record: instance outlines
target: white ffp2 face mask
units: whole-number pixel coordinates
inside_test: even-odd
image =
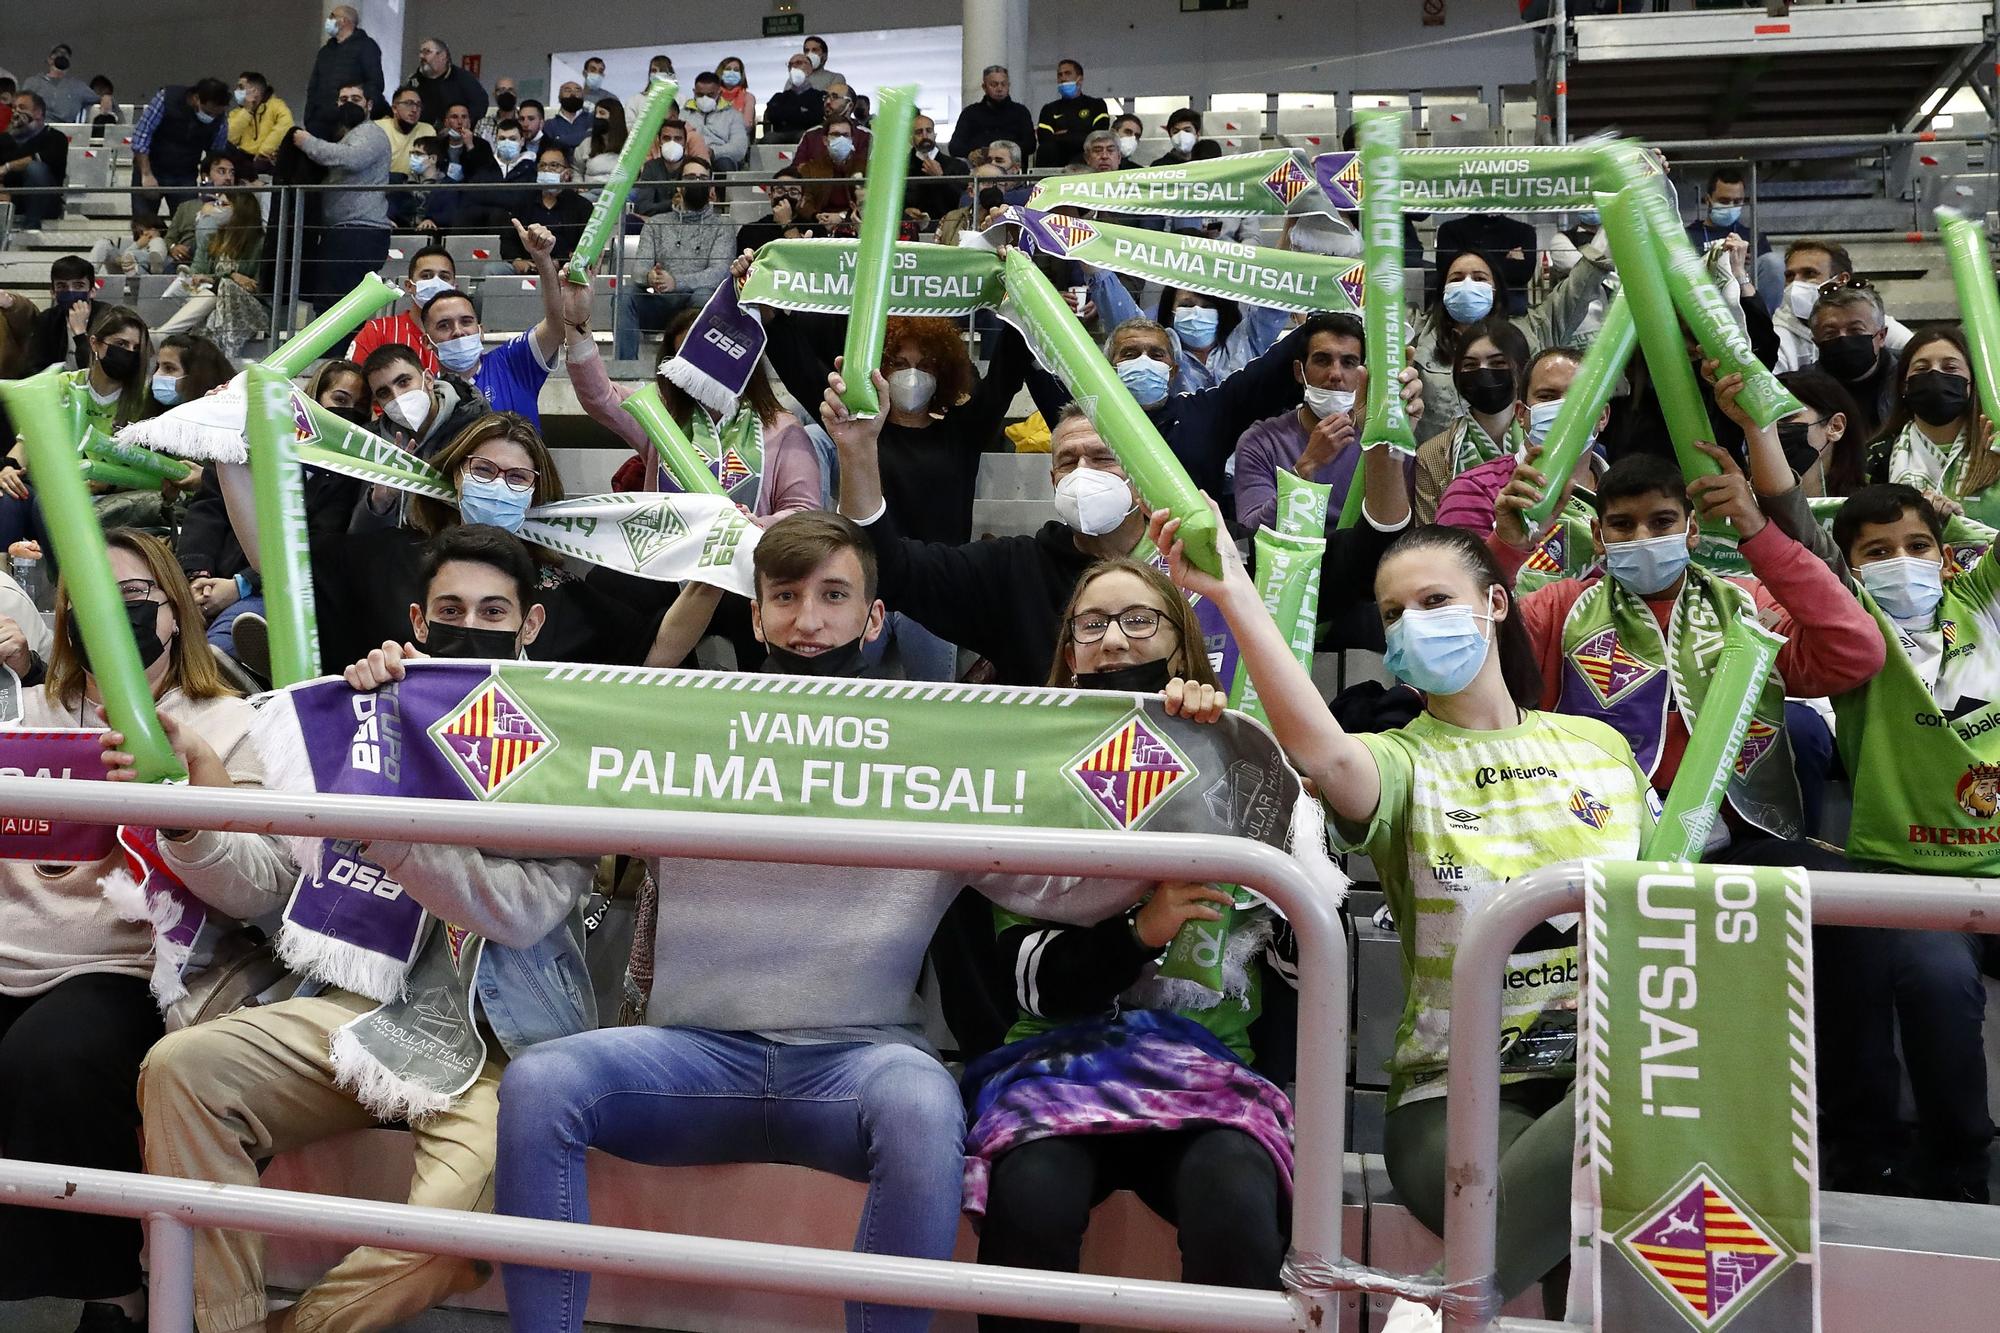
[[[1129,482],[1111,473],[1079,466],[1056,485],[1054,501],[1058,515],[1065,524],[1086,535],[1099,536],[1115,531],[1136,504]]]
[[[421,389],[414,389],[397,395],[383,407],[383,415],[411,432],[420,431],[430,411],[432,399],[430,393]]]
[[[1323,419],[1334,412],[1351,416],[1357,395],[1350,391],[1306,385],[1303,390],[1304,402],[1317,418]]]
[[[903,368],[887,376],[889,395],[892,403],[898,410],[908,413],[918,412],[928,406],[935,393],[937,382],[936,377],[919,368]]]

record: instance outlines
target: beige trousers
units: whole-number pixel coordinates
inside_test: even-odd
[[[169,1035],[154,1047],[142,1069],[139,1087],[146,1166],[150,1173],[249,1186],[258,1183],[257,1161],[341,1132],[377,1124],[375,1117],[336,1085],[330,1057],[330,1034],[375,1003],[343,991],[242,1011]],[[363,1333],[392,1326],[484,1281],[491,1269],[468,1259],[369,1248],[352,1251],[287,1312],[283,1326],[301,1333]],[[499,1079],[505,1062],[491,1058],[475,1082],[449,1109],[413,1126],[415,1164],[408,1202],[414,1205],[486,1212],[492,1208]],[[196,1321],[201,1333],[227,1333],[264,1327],[266,1304],[261,1235],[204,1228],[196,1233]]]

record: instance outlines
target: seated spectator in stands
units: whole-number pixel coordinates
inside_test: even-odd
[[[1841,757],[1857,788],[1846,852],[1860,869],[1988,877],[2000,872],[1993,845],[1980,835],[1995,762],[1994,646],[1990,637],[2000,559],[1990,549],[1964,571],[1945,552],[1942,515],[1918,491],[1903,485],[1868,486],[1849,498],[1833,522],[1833,542],[1852,569],[1885,651],[1887,665],[1872,681],[1833,699]],[[1854,1067],[1858,1076],[1844,1089],[1853,1133],[1825,1141],[1828,1188],[1988,1203],[1992,1126],[1983,1038],[1986,997],[1981,981],[1982,937],[1950,931],[1814,930],[1817,970],[1840,984],[1817,988],[1817,1016],[1822,1045]],[[1916,1142],[1908,1145],[1894,1045],[1897,1029],[1916,1111]]]
[[[464,102],[453,102],[446,108],[439,135],[445,142],[445,154],[439,164],[446,180],[455,183],[481,183],[498,179],[500,169],[490,145],[474,133],[471,109]]]
[[[697,159],[682,162],[672,209],[648,217],[632,256],[632,276],[619,284],[620,317],[615,354],[621,361],[638,357],[641,337],[663,330],[670,314],[690,306],[699,308],[728,277],[735,236],[726,219],[713,208],[711,177],[707,164]]]
[[[46,121],[59,124],[77,124],[85,122],[87,110],[97,99],[86,83],[72,74],[72,52],[68,43],[57,43],[49,52],[43,72],[19,82],[16,92],[33,93],[42,99]]]
[[[1920,491],[1945,516],[1960,513],[1990,526],[2000,519],[2000,452],[1994,448],[1994,426],[1980,411],[1969,347],[1958,325],[1935,325],[1912,337],[1896,363],[1895,372],[1900,389],[1895,411],[1871,445],[1871,473]]]
[[[495,184],[510,187],[532,186],[536,184],[539,169],[536,154],[525,151],[523,130],[519,122],[510,118],[500,122],[493,145],[495,158],[500,172]],[[527,206],[534,197],[532,189],[506,188],[483,192],[485,224],[502,228],[519,209]]]
[[[508,1066],[501,1124],[497,1205],[503,1214],[588,1221],[584,1155],[591,1146],[634,1160],[669,1164],[784,1159],[869,1182],[856,1248],[867,1253],[946,1259],[957,1237],[964,1117],[955,1084],[920,1035],[916,990],[926,943],[967,875],[949,872],[739,864],[677,857],[654,861],[628,976],[640,1024],[593,1031],[522,1055]],[[794,514],[766,529],[756,550],[755,625],[771,650],[767,670],[848,679],[863,674],[861,647],[880,633],[883,612],[867,537],[833,514]],[[1134,898],[1134,884],[991,875],[977,878],[977,889],[1012,911],[1068,922],[1099,919]],[[505,1270],[510,1317],[539,1331],[581,1330],[590,1277],[582,1273],[509,1264]],[[929,1311],[870,1305],[848,1308],[849,1327],[914,1331],[929,1326]],[[775,947],[788,965],[759,979],[728,960]]]
[[[1538,260],[1538,240],[1534,225],[1522,219],[1498,213],[1479,212],[1462,215],[1440,224],[1434,244],[1439,255],[1475,252],[1497,266],[1507,297],[1506,307],[1497,312],[1513,319],[1527,315],[1527,291],[1535,279]]]
[[[1084,68],[1074,59],[1064,59],[1056,65],[1058,98],[1042,106],[1036,127],[1034,165],[1040,168],[1065,168],[1081,156],[1083,141],[1092,130],[1110,127],[1110,114],[1104,99],[1083,93]]]
[[[801,176],[814,183],[806,186],[807,212],[832,228],[840,223],[833,215],[849,213],[855,206],[857,184],[865,177],[871,136],[844,113],[830,118],[827,124],[807,136],[796,157]],[[819,151],[809,157],[808,145]]]
[[[523,99],[519,104],[516,117],[521,126],[525,153],[531,156],[538,154],[545,142],[546,109],[542,103],[535,99]]]
[[[324,26],[328,39],[316,53],[305,100],[303,126],[319,137],[329,137],[336,129],[337,108],[344,88],[350,85],[360,88],[362,108],[372,116],[385,106],[384,83],[380,49],[373,37],[359,27],[359,13],[352,5],[334,5]]]
[[[563,344],[564,311],[562,285],[554,257],[556,238],[546,227],[515,222],[513,239],[530,262],[544,305],[544,316],[532,328],[487,351],[483,331],[470,297],[453,289],[434,297],[422,308],[421,324],[446,373],[469,383],[488,399],[496,412],[518,414],[540,430],[538,399]]]
[[[1528,421],[1520,405],[1525,388],[1530,349],[1522,332],[1502,316],[1490,315],[1462,329],[1453,375],[1453,396],[1460,410],[1440,422],[1441,429],[1424,439],[1416,454],[1413,507],[1421,522],[1432,521],[1445,488],[1460,474],[1504,455],[1518,456],[1525,447]]]
[[[206,638],[215,650],[239,658],[233,631],[239,618],[248,615],[262,618],[265,608],[261,582],[231,524],[216,468],[208,468],[183,516],[174,550],[207,623]],[[363,483],[316,468],[305,469],[303,506],[310,540],[347,532]],[[306,394],[323,408],[355,424],[366,426],[370,410],[368,391],[359,366],[348,360],[329,359],[314,373]],[[164,370],[176,343],[204,340],[167,338],[161,345],[160,364]],[[181,396],[184,400],[199,396],[191,376],[182,378]]]
[[[610,180],[615,171],[620,153],[628,139],[623,106],[616,99],[607,97],[599,100],[593,111],[593,131],[575,158],[583,180],[586,185],[600,185]]]
[[[935,222],[956,207],[965,190],[963,184],[934,181],[939,177],[968,175],[970,170],[966,162],[941,151],[937,142],[935,122],[930,116],[918,112],[913,121],[912,150],[904,199],[906,210],[912,210],[924,220]]]
[[[418,93],[421,99],[421,120],[433,126],[440,125],[449,107],[455,104],[464,104],[473,120],[483,114],[488,103],[487,94],[477,79],[470,71],[454,64],[448,45],[439,37],[424,38],[417,51],[418,66],[403,86]]]
[[[197,184],[202,193],[175,208],[163,234],[170,265],[181,266],[192,264],[201,238],[225,222],[230,215],[230,189],[238,183],[235,159],[225,154],[206,161]]]
[[[638,124],[645,93],[650,87],[654,77],[663,74],[670,78],[674,77],[671,57],[663,53],[658,53],[650,58],[646,77],[638,89],[624,100],[623,105],[629,126]]]
[[[198,399],[228,383],[235,373],[234,367],[217,343],[199,334],[176,333],[158,339],[154,369],[149,382],[149,401],[145,416],[156,416],[180,404]]]
[[[1451,1049],[1448,967],[1474,894],[1534,868],[1580,856],[1631,859],[1653,824],[1645,781],[1621,735],[1596,720],[1532,712],[1540,692],[1533,655],[1507,582],[1485,547],[1469,534],[1435,525],[1416,528],[1393,544],[1373,579],[1394,675],[1424,693],[1425,711],[1399,730],[1357,735],[1342,729],[1271,619],[1232,545],[1222,544],[1223,579],[1194,570],[1177,552],[1176,525],[1161,510],[1152,534],[1182,589],[1220,603],[1259,695],[1273,709],[1274,733],[1330,811],[1333,846],[1367,851],[1378,868],[1412,976],[1391,1069],[1383,1155],[1399,1196],[1426,1227],[1441,1235],[1447,1194],[1445,1073]],[[1569,1175],[1574,1139],[1574,1067],[1526,1068],[1516,1059],[1499,1091],[1500,1191],[1509,1202],[1498,1227],[1495,1283],[1503,1300],[1528,1292],[1566,1257],[1571,1241]],[[1576,927],[1545,923],[1525,937],[1514,956],[1520,966],[1565,956],[1576,947]],[[1572,783],[1582,785],[1606,808],[1602,820],[1578,820],[1567,807]],[[1435,810],[1473,810],[1480,819],[1446,825]],[[1477,786],[1473,778],[1485,769],[1520,775]],[[1436,1315],[1419,1310],[1408,1328],[1437,1328]],[[1545,767],[1566,776],[1560,786],[1529,777]],[[1550,1036],[1565,1015],[1550,1009]],[[1411,1318],[1401,1301],[1390,1320]]]
[[[583,973],[581,900],[590,888],[593,858],[489,852],[463,847],[375,841],[366,845],[367,859],[436,918],[423,933],[427,949],[445,948],[444,921],[481,937],[470,1013],[501,1047],[441,1109],[409,1119],[418,1147],[409,1203],[474,1211],[485,1208],[493,1169],[499,1068],[537,1042],[590,1030],[596,1018]],[[336,986],[215,1019],[166,1038],[148,1057],[139,1087],[151,1171],[255,1187],[259,1159],[376,1121],[384,1103],[356,1095],[354,1077],[336,1068],[334,1033],[379,1004]],[[348,684],[366,693],[403,678],[408,659],[513,656],[537,638],[543,624],[534,564],[519,542],[485,526],[468,525],[441,536],[425,550],[420,595],[407,606],[406,629],[346,670]],[[480,1286],[489,1269],[477,1261],[367,1247],[351,1252],[281,1316],[285,1327],[386,1328],[414,1317],[445,1298]],[[217,1329],[264,1327],[266,1299],[260,1237],[207,1229],[196,1239],[197,1307]],[[283,896],[295,873],[283,858],[270,854],[259,886]],[[355,854],[354,844],[328,842],[326,858]]]
[[[38,94],[18,91],[13,98],[14,112],[4,139],[0,139],[0,200],[13,202],[17,227],[36,230],[63,213],[62,193],[13,193],[19,190],[39,190],[65,186],[69,138],[47,124],[46,107]]]
[[[557,113],[547,118],[541,130],[548,143],[559,145],[572,155],[582,146],[594,128],[594,121],[584,102],[582,85],[575,81],[566,81],[559,89]]]
[[[486,191],[450,188],[459,184],[491,184],[499,179],[499,169],[482,142],[474,140],[479,150],[477,175],[468,181],[464,180],[465,165],[451,159],[451,143],[442,135],[418,142],[417,148],[423,152],[425,169],[420,177],[414,172],[417,164],[413,153],[413,180],[420,180],[436,188],[419,192],[414,230],[434,234],[471,232],[487,224],[490,208],[484,202]]]
[[[357,363],[365,362],[375,349],[388,344],[401,344],[415,353],[425,371],[434,375],[441,373],[436,354],[423,330],[417,314],[433,298],[457,287],[456,259],[441,245],[431,244],[411,254],[402,286],[409,303],[407,310],[399,303],[392,311],[369,319],[357,332],[347,355]]]
[[[271,314],[259,295],[258,274],[264,248],[264,226],[257,196],[244,189],[228,194],[230,214],[221,225],[198,236],[196,254],[185,281],[189,293],[179,309],[158,328],[164,334],[206,329],[227,355],[235,356],[247,340],[267,334]]]
[[[766,187],[771,207],[765,216],[738,229],[732,253],[757,250],[769,240],[807,237],[818,233],[812,219],[805,213],[803,205],[804,192],[798,168],[788,165],[775,172],[773,184]]]
[[[1492,536],[1496,525],[1496,505],[1521,459],[1509,451],[1460,473],[1443,488],[1433,521],[1474,533],[1483,539]],[[1526,377],[1524,442],[1531,456],[1547,439],[1584,354],[1573,348],[1550,346],[1529,359]],[[1588,522],[1595,515],[1574,495],[1577,485],[1594,492],[1595,478],[1603,470],[1603,436],[1611,415],[1607,406],[1591,431],[1591,442],[1562,496],[1556,513]],[[1567,525],[1553,524],[1536,549],[1563,573],[1579,575],[1595,567],[1596,557],[1586,542],[1570,543]],[[1538,572],[1547,572],[1540,563],[1533,564]]]
[[[128,878],[116,890],[100,883],[131,872],[126,848],[107,841],[105,854],[86,864],[0,863],[0,989],[0,1052],[12,1089],[4,1131],[9,1157],[121,1172],[140,1172],[138,1084],[141,1062],[163,1032],[162,1011],[177,994],[205,996],[216,981],[200,972],[207,953],[182,974],[155,966],[156,939]],[[198,629],[202,619],[169,549],[156,538],[122,529],[107,533],[110,562],[166,738],[196,784],[246,789],[263,786],[263,767],[249,737],[253,709],[226,683]],[[8,1246],[8,1278],[0,1293],[9,1301],[49,1295],[85,1300],[81,1329],[138,1330],[145,1325],[140,1229],[136,1220],[10,1206],[0,1210],[0,1233]],[[279,840],[261,835],[129,830],[208,910],[217,935],[283,908],[291,881],[262,871],[283,859]],[[67,588],[58,587],[53,637],[31,622],[0,633],[8,665],[22,676],[33,675],[31,643],[48,655],[46,680],[22,693],[18,725],[36,728],[101,727],[99,682],[88,670]],[[104,734],[106,770],[116,779],[129,778],[132,761],[120,732]]]
[[[1291,1104],[1284,1092],[1253,1070],[1250,1028],[1260,1014],[1275,920],[1267,907],[1232,913],[1234,898],[1215,884],[1173,881],[1156,884],[1142,904],[1089,926],[1064,926],[995,908],[1001,961],[1014,980],[1017,1015],[1004,1046],[969,1063],[960,1081],[970,1108],[965,1210],[979,1220],[979,1262],[1075,1273],[1093,1207],[1118,1189],[1129,1188],[1178,1230],[1182,1281],[1259,1289],[1277,1289],[1289,1225]],[[1170,710],[1196,716],[1223,706],[1201,625],[1185,597],[1151,564],[1114,558],[1084,573],[1061,617],[1061,640],[1047,683],[1061,688],[1166,691]],[[1222,922],[1213,928],[1223,957],[1222,992],[1191,1000],[1184,984],[1154,974],[1184,924]],[[1198,1114],[1168,1116],[1159,1107],[1199,1098]],[[982,1318],[982,1326],[1023,1327],[1030,1321]]]
[[[1120,170],[1123,160],[1119,150],[1116,134],[1110,128],[1091,132],[1085,139],[1081,163],[1090,173]]]
[[[442,137],[433,135],[413,140],[407,161],[408,169],[404,174],[406,184],[416,188],[392,191],[387,195],[391,225],[397,232],[418,230],[418,219],[425,212],[431,191],[420,187],[444,181],[443,172],[439,163],[445,154]]]
[[[26,376],[53,365],[69,369],[89,364],[88,329],[113,307],[97,298],[97,272],[90,261],[74,254],[57,257],[50,265],[50,305],[34,316],[18,374]]]
[[[235,105],[229,114],[228,140],[233,150],[251,159],[261,173],[269,173],[275,166],[278,153],[294,125],[293,115],[287,104],[275,94],[265,76],[255,71],[246,71],[239,75],[233,95]]]
[[[997,140],[987,147],[987,164],[992,165],[1004,177],[1022,177],[1026,172],[1025,159],[1019,144],[1009,141]],[[1003,186],[1004,203],[1025,205],[1032,192],[1032,182],[1021,180],[1011,182]]]
[[[1128,112],[1114,118],[1111,125],[1120,156],[1119,168],[1124,169],[1134,169],[1141,166],[1136,157],[1144,132],[1144,121],[1138,116]]]
[[[1019,144],[1032,144],[1035,139],[1035,118],[1025,106],[1011,98],[1011,79],[1007,66],[988,65],[982,73],[982,98],[961,108],[947,150],[953,157],[968,158],[975,149],[985,148],[997,140],[1007,140]]]
[[[494,143],[499,125],[501,121],[515,118],[519,102],[516,80],[508,75],[496,79],[493,95],[493,104],[486,113],[477,120],[475,134],[490,146]]]
[[[962,196],[959,205],[941,218],[933,238],[939,245],[956,245],[964,231],[981,229],[1005,203],[1004,192],[998,185],[989,183],[1000,176],[999,170],[990,163],[983,161],[972,167],[973,184],[978,186],[978,197]],[[986,150],[974,150],[982,158]]]
[[[95,99],[93,106],[88,109],[92,131],[90,142],[101,144],[106,127],[121,124],[124,119],[123,109],[117,101],[114,86],[108,78],[100,74],[90,79],[89,86]]]
[[[825,95],[823,117],[819,126],[806,132],[801,138],[793,161],[803,169],[810,163],[833,159],[833,150],[828,142],[835,123],[840,122],[848,127],[859,151],[856,155],[863,165],[854,167],[851,161],[833,163],[841,169],[865,170],[866,152],[871,135],[856,113],[852,93],[846,83],[835,83],[828,88]]]
[[[1214,149],[1213,155],[1219,155],[1220,146],[1201,137],[1202,126],[1199,113],[1186,107],[1173,111],[1168,120],[1167,128],[1170,150],[1154,161],[1153,166],[1179,165],[1195,160],[1197,148],[1208,145]]]
[[[589,220],[592,204],[570,186],[576,173],[563,149],[548,144],[538,157],[536,179],[541,192],[516,203],[512,216],[517,224],[546,227],[555,239],[554,257],[558,262],[568,259]],[[520,233],[502,227],[499,270],[526,275],[536,271],[535,259],[521,242]]]
[[[5,132],[11,123],[13,112],[13,98],[18,90],[15,81],[10,75],[0,74],[0,132]]]
[[[146,322],[130,307],[113,305],[92,320],[88,334],[88,361],[84,367],[65,373],[74,390],[72,402],[80,406],[82,423],[109,435],[146,414],[150,385],[151,336]]]
[[[134,195],[134,213],[157,213],[163,200],[170,212],[191,195],[203,159],[224,154],[229,148],[226,114],[231,99],[228,87],[211,76],[190,85],[171,85],[156,93],[139,115],[132,135],[133,177],[139,186]]]
[[[748,159],[749,135],[740,111],[722,98],[722,84],[717,74],[705,70],[696,77],[693,97],[685,104],[684,113],[689,127],[706,142],[714,170],[726,172],[742,169]]]
[[[1424,380],[1426,405],[1436,421],[1449,421],[1464,411],[1454,383],[1465,331],[1491,315],[1505,315],[1512,305],[1503,265],[1478,250],[1450,253],[1440,249],[1438,269],[1443,278],[1414,336],[1411,355]],[[1564,280],[1516,322],[1530,353],[1545,346],[1573,344],[1595,301],[1609,299],[1606,281],[1612,271],[1602,238],[1586,247]],[[1420,501],[1419,513],[1429,513]]]
[[[1736,235],[1754,247],[1754,284],[1767,310],[1776,310],[1782,303],[1784,285],[1783,264],[1772,252],[1768,239],[1760,233],[1753,236],[1744,215],[1747,191],[1741,169],[1723,165],[1712,170],[1705,184],[1700,203],[1700,216],[1686,227],[1688,236],[1698,249],[1706,250],[1727,235]]]
[[[318,240],[302,283],[315,307],[324,310],[345,295],[368,273],[379,271],[388,256],[389,228],[385,189],[390,177],[391,144],[380,124],[368,121],[360,85],[348,85],[340,90],[341,101],[334,114],[339,141],[325,140],[303,129],[293,130],[293,141],[312,161],[329,168],[325,184],[347,188],[323,193]]]
[[[809,83],[812,70],[810,59],[802,53],[789,57],[786,86],[768,99],[765,109],[765,141],[776,144],[796,144],[806,131],[822,123],[825,110],[823,92]]]
[[[1860,414],[1856,424],[1866,438],[1874,439],[1895,411],[1900,383],[1888,345],[1888,320],[1879,291],[1863,280],[1822,294],[1813,307],[1810,321],[1819,367],[1832,375],[1852,394]]]
[[[1855,425],[1859,414],[1852,395],[1832,376],[1816,367],[1783,373],[1778,380],[1803,404],[1800,411],[1780,420],[1777,427],[1786,464],[1795,475],[1796,484],[1806,497],[1851,495],[1867,483],[1867,443]]]
[[[744,123],[746,143],[756,135],[758,123],[758,98],[748,87],[744,63],[741,58],[731,56],[718,62],[717,73],[720,87],[719,98],[726,104],[737,110]]]
[[[1156,311],[1159,324],[1172,326],[1177,346],[1176,387],[1182,392],[1197,392],[1214,387],[1263,354],[1286,331],[1289,313],[1272,307],[1253,306],[1183,289],[1164,287]],[[1090,295],[1105,326],[1114,327],[1142,314],[1128,287],[1111,270],[1097,270],[1091,274]]]
[[[167,272],[169,267],[168,251],[161,222],[157,216],[140,216],[130,220],[130,239],[122,244],[108,238],[97,241],[93,246],[89,256],[92,263],[125,274]]]
[[[0,291],[0,380],[21,377],[34,335],[34,324],[39,313],[33,301],[9,291]],[[0,440],[12,440],[11,425],[0,408]],[[0,467],[6,466],[4,460],[0,460]]]
[[[379,414],[366,424],[384,439],[421,458],[430,458],[468,427],[494,411],[482,394],[456,378],[427,371],[413,346],[397,343],[376,346],[361,365],[369,399]],[[373,512],[401,519],[402,493],[378,485],[368,497]]]
[[[1854,284],[1856,276],[1846,248],[1835,242],[1809,237],[1794,240],[1787,248],[1784,258],[1784,299],[1771,317],[1779,343],[1779,354],[1773,368],[1780,373],[1809,367],[1819,359],[1810,321],[1820,296]],[[1901,351],[1912,331],[1894,318],[1885,318],[1885,348],[1893,354]]]
[[[432,137],[437,131],[422,115],[422,99],[414,90],[406,88],[397,91],[391,103],[391,114],[374,122],[388,138],[391,150],[390,171],[393,178],[402,178],[408,175],[407,159],[411,146],[417,139]]]
[[[642,216],[650,216],[672,210],[682,164],[689,160],[707,160],[707,145],[687,122],[671,115],[660,126],[656,154],[643,164],[630,197],[632,210]]]

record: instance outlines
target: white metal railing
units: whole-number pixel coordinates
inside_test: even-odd
[[[1337,912],[1341,888],[1276,849],[1243,839],[1174,834],[895,824],[802,817],[645,812],[342,796],[296,796],[192,787],[153,787],[0,778],[0,806],[16,816],[318,837],[347,837],[471,845],[503,851],[705,857],[741,861],[1158,879],[1191,878],[1243,884],[1268,898],[1289,918],[1298,939],[1299,1006],[1293,1249],[1305,1256],[1339,1256],[1347,1037],[1345,939]],[[1334,1309],[1331,1289],[1259,1291],[1014,1269],[505,1217],[0,1159],[0,1202],[143,1218],[149,1228],[151,1325],[155,1333],[192,1327],[193,1227],[227,1227],[295,1237],[778,1292],[1137,1327],[1240,1331],[1319,1329]]]
[[[1497,1208],[1502,974],[1506,959],[1533,926],[1553,916],[1584,911],[1584,871],[1578,862],[1537,869],[1495,889],[1468,912],[1453,960],[1451,1013],[1455,1037],[1448,1070],[1446,1180],[1445,1285],[1454,1295],[1443,1304],[1446,1333],[1482,1333],[1494,1327],[1499,1302],[1494,1286]],[[2000,879],[1815,871],[1810,874],[1813,923],[2000,934]],[[1508,1329],[1574,1329],[1574,1325],[1509,1320]]]

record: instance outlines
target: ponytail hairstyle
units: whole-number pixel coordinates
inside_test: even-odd
[[[1384,554],[1383,563],[1399,555],[1433,551],[1452,559],[1483,590],[1497,585],[1503,592],[1504,619],[1497,620],[1495,631],[1503,679],[1514,702],[1524,710],[1539,707],[1543,683],[1535,652],[1509,583],[1485,543],[1469,531],[1444,525],[1429,524],[1413,527],[1395,540]]]

